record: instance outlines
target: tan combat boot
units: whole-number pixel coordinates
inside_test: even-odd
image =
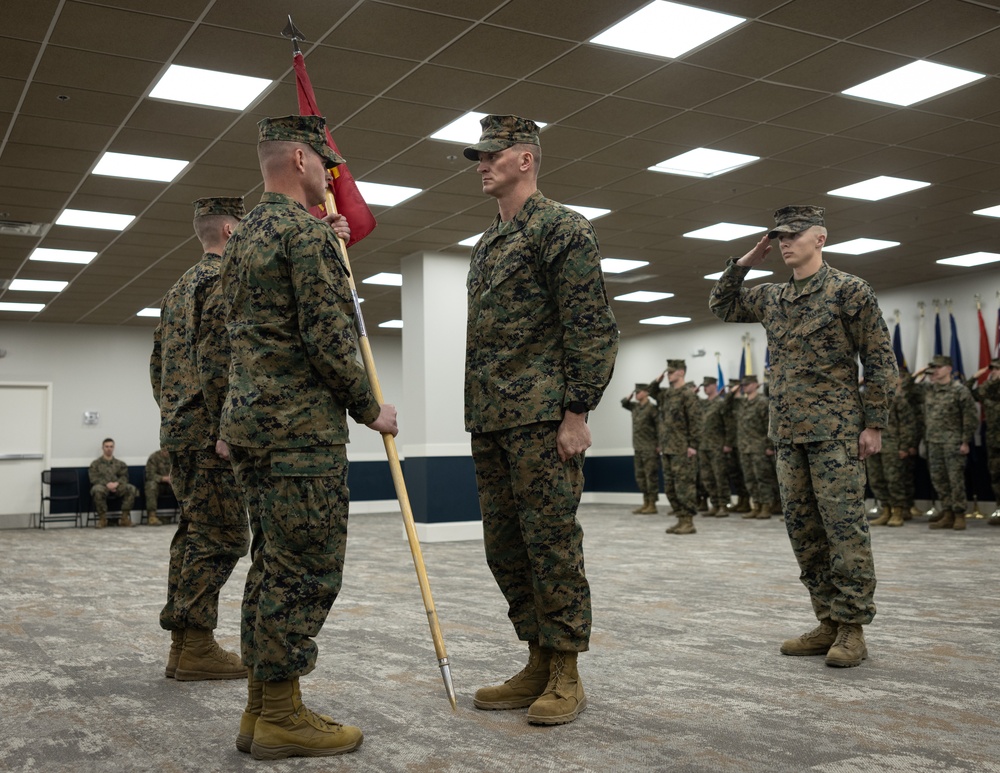
[[[719,505],[714,502],[714,499],[710,510],[705,514],[709,517],[716,517],[720,514],[720,509]]]
[[[166,678],[175,678],[175,674],[183,647],[185,631],[184,629],[171,630],[171,641],[165,673]]]
[[[773,511],[775,507],[772,502],[767,504],[762,504],[759,509],[756,519],[767,519],[771,518]]]
[[[644,514],[657,514],[658,512],[655,503],[656,501],[654,497],[650,497],[646,506],[641,512]]]
[[[888,507],[881,508],[880,515],[876,518],[869,518],[869,526],[883,526],[888,525],[892,514],[892,508]]]
[[[665,533],[669,534],[673,534],[677,533],[681,526],[681,516],[677,516],[677,522],[672,526],[666,528]]]
[[[174,676],[177,681],[195,681],[221,679],[238,679],[247,677],[247,671],[239,656],[221,648],[215,640],[211,630],[190,628],[185,633],[183,646]]]
[[[943,510],[938,517],[932,518],[929,524],[929,529],[948,529],[952,528],[955,522],[955,518],[954,513],[950,510]]]
[[[886,525],[890,527],[899,527],[904,525],[905,521],[903,508],[898,506],[892,506],[890,517]]]
[[[633,509],[631,514],[641,514],[645,512],[647,505],[648,501],[648,497],[644,497],[644,500],[642,505]]]
[[[107,518],[106,513],[98,513],[98,516],[96,526],[99,529],[107,527]]]
[[[251,753],[254,759],[263,760],[284,759],[290,757],[310,757],[331,756],[356,750],[363,743],[363,732],[357,727],[340,724],[313,712],[302,704],[298,677],[292,680],[262,683],[262,705],[261,712],[254,725]]]
[[[755,519],[760,511],[760,504],[753,500],[752,508],[751,506],[741,517],[745,519]]]
[[[709,507],[707,498],[699,498],[697,501],[696,508],[699,513],[708,511]]]
[[[826,654],[825,665],[836,667],[851,667],[858,666],[868,655],[863,632],[863,628],[860,624],[846,623],[839,623],[836,639]]]
[[[148,516],[147,521],[148,525],[161,525],[162,522],[158,519],[157,514],[155,510],[151,511],[148,511]]]
[[[696,529],[693,523],[693,516],[689,515],[685,515],[683,516],[679,516],[679,521],[674,533],[679,535],[694,534],[696,533]]]
[[[133,526],[130,516],[130,512],[122,511],[119,522],[119,526],[124,527],[129,527]]]
[[[242,753],[250,753],[254,736],[255,727],[262,711],[263,705],[263,687],[264,683],[254,678],[252,669],[248,669],[248,700],[240,721],[239,730],[236,740],[236,748]]]
[[[962,513],[957,513],[954,515],[954,519],[952,527],[953,530],[966,530],[966,517],[964,512]]]
[[[537,642],[529,642],[529,657],[527,665],[517,674],[500,685],[484,687],[476,691],[473,702],[476,708],[487,710],[504,710],[528,707],[544,693],[549,680],[550,664],[553,650],[540,647]]]
[[[837,638],[838,623],[827,618],[819,620],[819,625],[814,629],[794,639],[785,640],[780,647],[780,652],[785,655],[800,656],[826,655]]]
[[[545,688],[544,694],[532,703],[528,711],[528,722],[532,724],[549,725],[565,724],[573,721],[588,706],[583,687],[577,671],[577,652],[565,652],[557,651],[552,654],[549,679]]]
[[[732,511],[736,512],[748,512],[751,508],[751,503],[748,495],[739,496],[735,507]]]
[[[943,519],[947,510],[942,509],[942,510],[937,512],[928,519],[928,523],[934,523],[938,522]]]

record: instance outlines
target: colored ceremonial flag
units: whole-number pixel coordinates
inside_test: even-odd
[[[726,383],[723,375],[723,371],[721,367],[721,360],[717,360],[717,379],[720,391],[725,391]]]
[[[353,177],[346,163],[337,166],[331,172],[333,180],[331,186],[339,213],[346,217],[351,231],[348,247],[360,241],[372,232],[376,225],[375,219],[359,190]],[[322,115],[317,105],[315,95],[305,66],[303,54],[297,51],[293,57],[300,115]],[[326,132],[327,144],[339,155],[339,151],[327,127]],[[314,207],[310,211],[319,217],[325,216],[325,208]]]
[[[897,319],[895,326],[893,336],[893,349],[896,357],[897,365],[900,370],[906,369],[908,370],[902,347],[900,325],[899,321]]]
[[[949,311],[951,333],[950,348],[950,356],[952,361],[953,371],[953,377],[964,379],[965,375],[960,347],[954,315]]]
[[[997,323],[995,332],[994,345],[994,358],[1000,358],[1000,308],[998,308]]]
[[[934,336],[934,356],[942,355],[943,353],[941,332],[939,307],[935,307]]]
[[[739,377],[741,381],[746,374],[747,376],[747,351],[745,345],[741,355],[739,370]]]
[[[750,344],[750,338],[748,334],[744,342],[744,353],[745,371],[742,375],[759,375],[754,372],[752,364],[752,356]]]
[[[981,384],[986,381],[989,375],[990,353],[988,334],[980,307],[977,311],[979,330],[979,359],[978,368],[984,372],[978,377],[977,382]]]
[[[925,316],[922,309],[921,309],[919,318],[915,356],[915,369],[918,370],[925,368],[929,363],[931,359],[931,354],[929,348],[929,343],[927,333]]]

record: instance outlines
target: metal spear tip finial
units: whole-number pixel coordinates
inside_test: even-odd
[[[298,54],[302,52],[298,44],[300,40],[305,43],[306,39],[302,32],[295,26],[290,15],[288,15],[288,23],[281,33],[281,35],[291,40],[293,44],[293,53]]]

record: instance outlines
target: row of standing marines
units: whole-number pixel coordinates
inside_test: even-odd
[[[165,296],[150,363],[151,383],[161,411],[161,446],[170,453],[173,485],[183,512],[169,552],[168,597],[159,622],[172,635],[165,676],[179,680],[245,678],[248,698],[236,731],[236,747],[258,759],[331,755],[356,750],[364,738],[361,730],[310,710],[302,702],[299,679],[317,666],[316,638],[340,590],[347,533],[347,415],[376,431],[397,434],[395,407],[377,403],[356,353],[352,296],[339,240],[350,227],[339,215],[317,220],[306,209],[323,201],[331,169],[344,160],[325,143],[323,119],[311,115],[261,120],[257,148],[265,189],[259,204],[246,215],[238,198],[206,198],[195,202],[194,227],[205,254]],[[516,637],[528,647],[526,667],[505,682],[476,690],[472,704],[482,710],[526,709],[529,724],[571,723],[587,705],[577,657],[588,650],[593,618],[577,511],[583,487],[583,454],[592,443],[587,418],[611,381],[619,335],[604,286],[597,236],[588,220],[537,190],[541,152],[537,124],[515,115],[483,117],[481,141],[464,150],[500,211],[473,250],[468,279],[465,424],[471,435],[487,562],[504,597]],[[739,260],[731,260],[711,295],[710,308],[723,321],[763,323],[772,353],[770,427],[785,522],[819,626],[779,648],[787,655],[822,655],[829,666],[855,666],[868,656],[862,629],[874,617],[875,576],[863,499],[865,458],[879,451],[896,367],[885,324],[869,285],[824,263],[821,251],[827,237],[821,208],[794,206],[777,210],[775,228]],[[219,590],[249,547],[251,560],[242,602],[240,654],[227,652],[214,641]],[[743,287],[743,278],[770,253],[773,238],[793,276],[787,283]],[[680,471],[695,445],[666,449]],[[868,385],[858,389],[858,356]]]

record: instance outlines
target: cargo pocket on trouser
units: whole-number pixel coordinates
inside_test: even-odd
[[[270,476],[273,488],[266,496],[267,505],[262,519],[272,541],[291,552],[305,554],[340,554],[341,561],[346,542],[349,495],[347,487],[347,466],[346,451],[343,446],[272,451]]]

